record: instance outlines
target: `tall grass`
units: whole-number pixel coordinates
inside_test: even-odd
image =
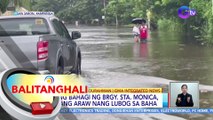
[[[177,31],[181,32],[183,29],[183,25],[177,21],[171,19],[167,19],[163,18],[164,19],[159,19],[157,22],[158,30],[171,31]]]
[[[206,24],[204,24],[200,30],[201,32],[201,38],[203,39],[201,39],[204,45],[205,44],[209,46],[211,45],[212,47],[213,43],[213,18],[211,18],[207,20]]]

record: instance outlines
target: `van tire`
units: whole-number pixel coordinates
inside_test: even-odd
[[[73,73],[77,75],[81,75],[81,60],[79,56],[76,64],[74,68],[74,69],[71,70],[71,73]]]
[[[64,72],[64,68],[62,66],[58,66],[57,69],[56,74],[63,74]]]
[[[81,75],[81,60],[82,59],[78,58],[78,61],[76,69],[76,73],[77,75]]]
[[[60,57],[59,62],[56,70],[56,74],[64,74],[64,68],[63,59],[61,58]]]

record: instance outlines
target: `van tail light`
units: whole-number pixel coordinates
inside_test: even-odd
[[[48,41],[39,41],[37,44],[37,60],[46,60],[48,57]]]

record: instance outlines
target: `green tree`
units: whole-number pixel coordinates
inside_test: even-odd
[[[11,0],[0,0],[0,15],[5,12],[10,1]]]
[[[33,10],[46,11],[54,11],[57,16],[68,22],[71,22],[76,20],[80,21],[84,23],[89,23],[93,19],[101,19],[101,15],[105,15],[105,19],[108,24],[122,25],[123,24],[130,24],[131,20],[136,17],[146,18],[148,14],[151,25],[159,29],[165,29],[171,31],[177,31],[177,30],[186,32],[190,34],[192,33],[197,35],[199,39],[205,40],[206,43],[213,43],[213,19],[212,6],[211,0],[202,0],[204,1],[196,0],[34,0]],[[184,5],[193,8],[197,11],[197,15],[184,20],[178,17],[177,12],[178,8]],[[105,7],[104,9],[104,3],[106,3]]]
[[[68,22],[71,22],[77,20],[87,23],[93,19],[100,19],[102,15],[101,9],[103,8],[103,4],[102,1],[98,0],[36,0],[32,8],[34,9],[32,10],[43,11],[51,11],[55,12],[56,16],[57,16],[64,20]]]
[[[32,1],[30,0],[18,0],[20,1],[19,5],[22,7],[26,8],[27,10],[31,10],[32,5]]]
[[[205,43],[210,44],[208,43],[213,44],[213,21],[212,2],[211,0],[203,1],[194,0],[190,2],[190,7],[195,9],[198,12],[196,16],[195,15],[195,20],[192,22],[195,23],[191,25],[194,29],[201,33],[200,36],[196,36],[200,39],[198,40],[202,40]],[[197,3],[198,2],[200,3]]]
[[[110,23],[115,23],[117,25],[125,23],[129,22],[132,18],[131,13],[133,13],[133,5],[131,0],[109,0],[109,1],[104,11],[106,11],[107,15],[106,16],[107,21]]]

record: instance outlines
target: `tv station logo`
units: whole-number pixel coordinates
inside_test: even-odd
[[[178,10],[178,15],[180,18],[185,19],[189,18],[191,16],[195,16],[196,14],[196,10],[194,9],[190,9],[189,7],[185,6],[181,6]]]
[[[44,81],[48,84],[50,84],[54,83],[54,79],[53,76],[49,76],[45,77]]]

